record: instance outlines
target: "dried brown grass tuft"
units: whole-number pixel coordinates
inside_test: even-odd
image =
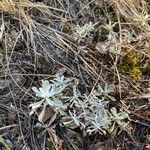
[[[27,39],[27,41],[30,41],[32,46],[36,45],[35,44],[34,34],[36,33],[36,30],[40,24],[38,23],[37,22],[35,18],[35,14],[41,19],[41,18],[50,19],[54,17],[55,18],[59,18],[61,17],[56,15],[52,12],[59,12],[68,13],[63,10],[57,8],[51,7],[39,2],[33,2],[29,0],[1,0],[0,3],[0,11],[4,13],[5,14],[9,15],[13,20],[17,20],[19,23],[20,29],[21,31],[25,31]],[[37,15],[40,14],[40,16]],[[24,38],[23,35],[22,37]],[[33,11],[34,13],[32,13]]]
[[[121,14],[121,16],[123,16],[126,21],[131,24],[134,25],[138,26],[139,28],[147,32],[147,31],[150,32],[150,24],[149,26],[150,19],[150,15],[148,11],[149,8],[148,1],[144,0],[111,0],[112,3],[117,13]]]

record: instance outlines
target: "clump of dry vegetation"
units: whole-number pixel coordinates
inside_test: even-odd
[[[150,36],[150,2],[147,0],[97,0],[93,1],[89,0],[80,1],[72,0],[55,0],[51,1],[45,0],[0,0],[0,101],[0,148],[9,150],[10,149],[18,150],[23,149],[31,150],[35,149],[44,150],[52,149],[61,150],[70,150],[127,149],[150,149],[150,104]],[[38,88],[41,82],[43,87]],[[55,78],[59,73],[59,77]]]

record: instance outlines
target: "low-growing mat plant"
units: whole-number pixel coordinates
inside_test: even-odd
[[[77,25],[75,28],[75,32],[74,33],[75,39],[85,38],[85,37],[90,35],[90,32],[94,30],[95,29],[95,25],[98,23],[94,23],[90,22],[83,25],[84,26]]]
[[[88,96],[82,96],[78,90],[74,79],[72,78],[66,78],[62,75],[56,75],[56,76],[53,80],[47,81],[49,80],[43,80],[42,83],[42,87],[38,88],[36,87],[32,87],[32,89],[35,93],[38,98],[39,96],[39,101],[30,104],[29,106],[31,109],[30,115],[32,115],[35,111],[38,115],[38,120],[43,123],[43,118],[45,114],[45,109],[47,106],[51,108],[55,112],[48,125],[52,125],[51,124],[59,115],[62,119],[61,122],[65,124],[67,126],[74,128],[79,127],[83,130],[84,130],[89,134],[95,133],[98,132],[101,134],[105,134],[108,132],[113,132],[115,126],[118,125],[121,127],[124,127],[128,125],[129,117],[127,113],[125,112],[118,112],[116,108],[115,107],[111,107],[109,111],[108,105],[109,101],[114,100],[112,101],[116,101],[114,97],[110,96],[110,93],[114,91],[113,86],[111,85],[105,84],[105,86],[98,85],[97,90],[92,91],[90,95]],[[72,94],[65,94],[69,92],[69,90]],[[127,123],[126,121],[125,123],[124,119],[128,119]],[[40,113],[37,112],[40,107]],[[69,89],[73,89],[70,91]]]
[[[150,149],[149,142],[149,97],[149,93],[150,57],[150,2],[149,0],[107,0],[85,1],[61,0],[0,0],[1,21],[0,22],[0,96],[1,100],[0,109],[0,128],[1,134],[0,145],[1,149],[36,149],[76,150],[85,149],[146,149]],[[50,76],[55,72],[69,75],[68,79],[62,75]],[[30,101],[30,118],[27,114],[27,106]],[[33,83],[39,79],[43,79],[40,85]],[[79,79],[70,78],[72,74]],[[31,96],[30,89],[35,96]],[[131,123],[128,115],[131,114]]]

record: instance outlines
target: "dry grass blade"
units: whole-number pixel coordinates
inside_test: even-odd
[[[5,13],[9,15],[11,15],[12,19],[19,21],[20,26],[20,30],[25,31],[26,35],[26,41],[30,43],[31,41],[31,45],[35,47],[34,38],[35,33],[36,29],[36,25],[35,24],[36,22],[34,18],[32,12],[30,15],[29,10],[38,13],[40,13],[44,18],[49,19],[53,17],[55,18],[59,18],[60,19],[61,17],[54,14],[53,14],[52,10],[53,11],[59,12],[67,14],[67,12],[58,8],[48,6],[42,3],[34,2],[27,0],[21,0],[17,1],[13,0],[2,0],[0,3],[0,10]],[[25,38],[24,35],[23,38]]]
[[[47,131],[53,144],[55,148],[55,150],[62,150],[62,142],[57,136],[55,132],[52,128],[46,128]]]
[[[32,2],[28,0],[21,0],[17,1],[13,0],[1,0],[0,5],[0,10],[5,11],[3,12],[7,12],[13,14],[14,14],[19,7],[30,8],[31,8],[42,9],[40,10],[47,12],[45,11],[49,9],[62,12],[67,13],[67,11],[64,11],[64,10],[53,7],[48,6],[42,3],[38,3]]]
[[[0,126],[1,136],[6,144],[10,144],[10,149],[54,149],[59,150],[66,149],[70,150],[89,149],[133,149],[144,149],[149,141],[149,132],[150,114],[149,110],[150,96],[149,92],[150,60],[149,50],[150,46],[150,0],[83,0],[85,1],[73,0],[0,0],[0,9],[1,13],[0,26],[0,95],[2,108],[0,105]],[[64,85],[57,88],[51,84],[56,82],[54,79],[59,73],[63,78],[58,78]],[[72,79],[67,85],[63,82],[64,77]],[[140,75],[141,79],[135,80],[136,73]],[[41,81],[45,81],[46,86],[40,87]],[[31,116],[31,113],[36,107],[37,108]],[[66,87],[64,91],[59,89],[62,88]],[[42,97],[46,98],[43,103]],[[128,57],[132,59],[125,61]],[[34,94],[40,97],[35,97]],[[132,127],[132,132],[129,131]],[[53,114],[56,112],[57,116]],[[129,127],[129,130],[125,129]]]
[[[0,3],[0,10],[11,14],[14,14],[16,10],[14,2],[11,0],[2,0]]]
[[[128,22],[135,25],[140,25],[141,30],[144,27],[145,30],[150,32],[150,28],[148,23],[150,19],[150,14],[148,12],[148,5],[146,1],[144,0],[111,0],[111,1],[115,7],[117,13],[118,11],[127,21]]]
[[[3,35],[5,28],[4,22],[3,22],[0,28],[0,40],[2,40]]]
[[[13,19],[18,20],[20,24],[23,29],[24,31],[25,29],[28,39],[29,37],[32,44],[33,42],[33,34],[34,22],[31,18],[27,13],[25,9],[25,5],[24,7],[23,3],[24,5],[23,1],[19,1],[18,4],[16,1],[8,0],[2,0],[0,3],[0,10],[5,13],[10,14],[11,14]]]

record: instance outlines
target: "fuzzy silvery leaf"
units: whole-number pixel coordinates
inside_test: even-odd
[[[67,109],[68,105],[68,103],[63,104],[61,100],[57,98],[54,97],[53,99],[54,101],[54,106],[59,108],[66,109]]]
[[[61,116],[66,116],[67,115],[65,111],[66,110],[64,110],[60,108],[56,108],[54,109],[57,113],[58,111]]]
[[[104,87],[103,89],[102,86],[98,85],[98,91],[103,95],[107,95],[112,92],[114,91],[114,89],[112,85],[108,85],[107,82]]]
[[[111,119],[109,117],[106,109],[102,106],[98,107],[100,106],[94,106],[94,107],[93,111],[90,112],[86,111],[86,116],[85,118],[88,123],[89,129],[88,127],[88,132],[92,132],[103,131],[104,134],[106,128],[107,131],[107,129],[111,123]]]
[[[129,118],[128,114],[125,112],[117,112],[117,110],[115,107],[111,108],[110,112],[110,114],[111,112],[110,117],[112,121],[112,123],[109,129],[107,130],[111,133],[115,128],[116,122],[120,127],[125,128],[126,128],[129,122],[127,121],[127,122],[123,119],[127,119],[128,120]]]
[[[54,83],[56,86],[65,85],[63,86],[68,86],[69,82],[73,79],[67,78],[66,78],[62,75],[57,74],[55,79],[50,82]]]
[[[100,128],[95,128],[95,126],[89,126],[86,131],[88,131],[86,132],[90,135],[94,133],[98,133],[97,132],[101,134],[106,134],[106,131],[104,129]]]
[[[44,100],[41,100],[41,101],[30,104],[30,105],[28,106],[32,108],[32,110],[36,110],[37,109],[40,107],[41,107],[42,103],[43,105]]]
[[[77,104],[75,105],[78,106],[76,107],[87,108],[89,104],[87,100],[78,100]]]
[[[69,113],[70,115],[76,125],[78,126],[82,125],[84,128],[85,126],[80,120],[82,119],[83,115],[82,113],[78,115],[77,114],[75,110],[73,110],[73,114],[70,110]]]
[[[123,121],[125,120],[123,119],[129,119],[129,117],[127,113],[125,112],[121,112],[117,113],[117,111],[115,107],[111,108],[111,117],[113,121],[118,123],[120,126],[125,126],[123,127],[127,126],[128,122],[127,123]]]
[[[111,24],[113,23],[109,20],[109,24],[107,24],[104,26],[103,27],[109,31],[111,34],[113,31],[114,26],[115,28],[116,23]]]
[[[76,26],[75,30],[75,34],[76,38],[85,38],[85,37],[90,35],[90,32],[94,30],[96,28],[94,28],[97,23],[93,24],[94,23],[90,22],[88,23],[87,23],[83,26],[82,27],[78,25]]]
[[[30,104],[29,107],[31,107],[31,110],[29,114],[32,115],[34,114],[37,109],[41,107],[44,102],[44,99],[41,100],[41,101]]]
[[[57,98],[53,97],[53,101],[52,99],[46,99],[47,103],[53,108],[62,108],[66,109],[66,107],[62,102],[62,101]]]
[[[91,123],[97,128],[99,128],[107,126],[109,123],[110,125],[110,120],[105,109],[102,108],[102,109],[97,110],[96,114],[93,115],[93,118],[91,115]]]
[[[98,131],[97,128],[93,127],[95,126],[91,126],[87,128],[87,133],[90,135],[94,132]]]
[[[76,84],[75,86],[74,84],[72,90],[73,88],[73,95],[71,96],[66,97],[68,96],[64,97],[61,98],[68,99],[66,100],[70,103],[70,107],[74,107],[72,106],[75,105],[79,106],[79,101],[80,101],[79,97],[81,96],[79,92],[77,90]]]
[[[46,98],[46,102],[51,106],[54,106],[55,102],[49,98]]]
[[[50,120],[48,126],[49,126],[54,122],[57,117],[57,113],[55,113]]]
[[[77,99],[81,96],[79,92],[78,93],[76,85],[73,85],[73,95],[72,99]]]
[[[70,114],[72,119],[73,119],[76,125],[79,126],[80,125],[80,121],[78,120],[80,119],[76,114],[74,110],[73,114],[70,110],[69,112]]]
[[[42,109],[42,110],[38,116],[38,120],[41,122],[43,122],[43,118],[45,113],[46,105],[45,103]]]
[[[55,87],[55,94],[59,94],[62,93],[65,88],[69,86],[70,82],[72,79],[66,78],[62,75],[57,75],[55,79],[51,81]]]
[[[62,101],[57,98],[53,97],[53,100],[49,99],[47,99],[48,104],[53,108],[55,112],[58,112],[62,115],[66,115],[65,111],[67,108],[69,104],[67,103],[63,104]]]
[[[32,87],[32,89],[36,94],[36,96],[41,97],[41,93],[36,87]]]
[[[104,97],[102,97],[102,99],[97,98],[99,97],[93,96],[91,97],[90,97],[89,101],[88,101],[91,106],[101,107],[105,107],[108,103],[108,101],[105,101]]]
[[[36,87],[32,87],[32,89],[36,94],[36,96],[44,98],[48,98],[54,95],[55,95],[55,91],[56,89],[54,85],[50,84],[49,83],[46,79],[45,81],[42,81],[42,87],[38,89]]]
[[[51,86],[48,80],[42,80],[42,89],[45,91],[49,91],[51,87]]]
[[[110,93],[114,91],[114,89],[112,85],[105,84],[104,91],[106,93]]]
[[[114,107],[112,107],[111,110],[111,112],[115,119],[116,118],[118,120],[122,120],[126,118],[129,118],[128,114],[125,112],[121,112],[117,113],[117,109]]]

